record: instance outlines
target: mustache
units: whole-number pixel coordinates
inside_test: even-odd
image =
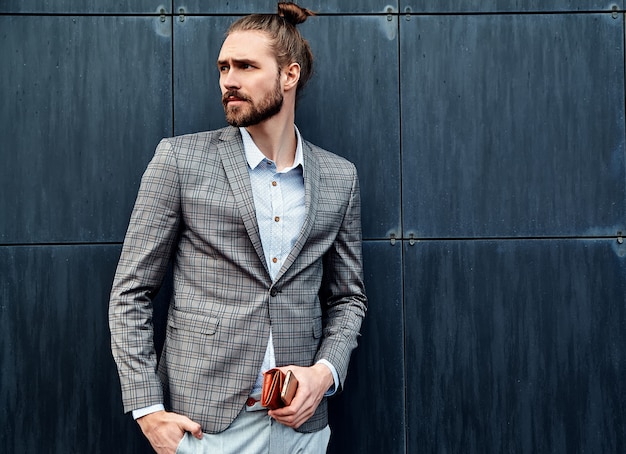
[[[228,102],[228,98],[236,98],[239,100],[246,101],[250,101],[250,98],[242,94],[236,90],[230,90],[225,92],[222,96],[222,102],[225,107]]]

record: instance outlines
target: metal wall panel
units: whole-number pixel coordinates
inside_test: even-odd
[[[221,91],[219,85],[219,75],[216,62],[224,39],[224,35],[229,26],[236,18],[229,16],[201,17],[195,16],[189,16],[183,21],[176,19],[174,23],[174,130],[176,135],[209,130],[220,128],[227,125],[221,100]]]
[[[107,316],[110,287],[120,250],[118,246],[84,246],[0,247],[0,407],[0,452],[7,453],[124,453],[149,452],[137,426],[122,412],[120,384],[111,354]]]
[[[518,1],[502,0],[447,0],[443,2],[439,0],[400,0],[400,12],[423,13],[441,12],[450,13],[485,12],[560,12],[568,11],[579,12],[624,10],[624,0],[522,0]]]
[[[163,9],[170,11],[171,0],[135,0],[131,1],[115,0],[6,0],[0,0],[0,13],[75,14],[92,14],[96,13],[103,14],[114,14],[126,13],[143,14],[158,13]]]
[[[277,1],[273,0],[243,0],[220,2],[208,2],[200,0],[174,0],[174,13],[178,13],[181,9],[187,14],[239,14],[262,13],[274,13],[277,9]],[[375,0],[303,0],[296,3],[317,13],[387,13],[390,7],[395,12],[397,12],[398,0],[383,1]]]
[[[172,134],[171,23],[154,17],[42,16],[0,16],[0,45],[3,51],[3,64],[0,68],[0,122],[3,138],[1,152],[3,164],[0,169],[0,211],[10,217],[10,222],[0,223],[0,242],[9,243],[121,241],[135,196],[140,176],[159,139]]]
[[[626,452],[626,385],[623,378],[626,365],[626,305],[626,246],[613,240],[500,240],[496,241],[425,241],[405,246],[404,268],[407,383],[407,452],[452,453],[609,453]]]
[[[626,227],[626,190],[624,136],[624,18],[615,19],[609,14],[568,15],[524,15],[434,16],[414,17],[400,22],[401,40],[404,235],[420,237],[614,235]]]
[[[345,157],[355,163],[359,172],[363,202],[362,218],[364,239],[388,238],[393,234],[400,237],[400,116],[398,86],[398,52],[397,19],[377,16],[330,16],[308,21],[301,26],[303,34],[310,42],[316,61],[315,73],[305,90],[297,111],[297,123],[304,136],[313,143]]]
[[[330,400],[330,423],[332,431],[329,453],[403,453],[405,445],[405,391],[404,368],[402,284],[402,248],[398,242],[394,247],[387,241],[365,241],[364,246],[364,261],[365,283],[369,301],[368,313],[362,328],[359,346],[353,354],[344,392]]]

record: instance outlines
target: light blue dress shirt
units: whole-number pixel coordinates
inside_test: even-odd
[[[278,171],[275,163],[267,158],[258,148],[245,128],[240,128],[245,153],[249,168],[249,173],[261,240],[267,266],[271,277],[275,278],[295,243],[301,230],[306,214],[303,170],[304,166],[302,140],[298,129],[294,126],[297,138],[297,144],[294,162],[290,167]],[[263,381],[263,372],[276,366],[271,329],[264,360],[251,395],[260,395]],[[325,395],[332,395],[337,388],[338,376],[335,367],[327,361],[323,359],[319,361],[327,366],[332,372],[335,385]]]

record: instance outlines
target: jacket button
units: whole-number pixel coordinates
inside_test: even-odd
[[[270,291],[270,295],[273,297],[274,297],[278,294],[278,290],[274,287],[272,287]]]

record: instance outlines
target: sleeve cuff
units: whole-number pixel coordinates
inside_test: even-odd
[[[163,404],[157,404],[146,407],[135,410],[132,411],[132,415],[135,420],[152,413],[154,413],[158,411],[161,411],[165,409]]]
[[[332,374],[333,378],[334,384],[323,396],[328,397],[334,395],[339,387],[339,380],[337,372],[335,368],[331,363],[324,359],[320,359],[316,364],[321,364],[319,363],[326,365],[330,370]]]

